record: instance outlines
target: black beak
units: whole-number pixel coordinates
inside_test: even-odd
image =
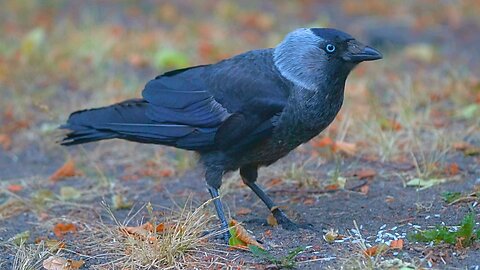
[[[343,58],[345,61],[354,62],[372,61],[375,60],[382,59],[383,57],[381,53],[375,49],[371,47],[367,46],[365,46],[363,50],[359,52],[353,53],[347,53]]]

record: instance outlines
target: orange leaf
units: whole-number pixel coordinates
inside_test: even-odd
[[[403,245],[404,243],[403,239],[399,239],[397,240],[392,240],[390,244],[390,248],[395,249],[403,250],[401,249],[403,249]]]
[[[374,177],[377,174],[375,170],[368,168],[366,169],[361,169],[353,173],[353,175],[358,177],[359,179],[370,178]]]
[[[459,166],[458,164],[454,162],[454,163],[449,164],[445,169],[445,173],[452,176],[455,175],[457,175],[459,172],[460,171]]]
[[[260,248],[265,249],[260,243],[258,243],[248,231],[235,220],[231,220],[229,224],[230,227],[235,227],[235,231],[236,233],[235,237],[248,245],[254,245]]]
[[[23,186],[21,185],[16,184],[12,184],[8,186],[7,189],[8,190],[11,192],[21,192],[19,191],[23,190]]]
[[[351,155],[355,155],[357,148],[355,144],[353,143],[349,143],[341,141],[336,141],[333,146],[333,152],[343,152],[344,154]]]
[[[334,142],[333,141],[330,137],[324,137],[320,139],[315,139],[311,141],[312,146],[321,148],[324,147],[329,146],[333,146]]]
[[[326,188],[323,188],[327,191],[331,191],[338,190],[340,188],[338,184],[330,184],[324,187]]]
[[[378,246],[376,245],[377,246],[373,246],[369,248],[368,248],[364,251],[365,255],[369,256],[371,257],[376,255],[378,250]]]
[[[57,181],[61,180],[65,178],[82,175],[82,173],[76,169],[75,163],[72,159],[68,159],[59,169],[50,176],[50,180],[53,181]]]
[[[54,226],[53,231],[57,238],[61,238],[66,234],[70,232],[72,232],[73,233],[77,231],[77,229],[75,225],[71,223],[59,223]]]
[[[6,134],[0,134],[0,144],[3,148],[5,150],[9,149],[11,147],[12,141],[10,137]]]

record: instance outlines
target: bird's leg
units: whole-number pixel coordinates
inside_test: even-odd
[[[258,172],[257,174],[258,167],[249,165],[251,166],[245,166],[240,168],[240,174],[244,183],[261,199],[270,210],[277,221],[284,229],[290,230],[294,230],[298,229],[298,226],[288,218],[285,214],[273,201],[256,183]]]
[[[221,229],[226,231],[222,234],[228,246],[228,243],[230,238],[230,234],[228,228],[228,223],[225,216],[222,203],[220,199],[218,189],[220,188],[222,179],[223,172],[219,171],[211,170],[207,169],[206,176],[207,187],[210,194],[213,200],[217,215],[221,222]]]

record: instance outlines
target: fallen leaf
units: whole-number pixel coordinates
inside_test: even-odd
[[[270,213],[267,217],[267,222],[270,226],[274,227],[278,226],[278,222],[276,218],[274,217],[272,213]]]
[[[303,204],[309,206],[315,204],[315,202],[316,202],[314,198],[306,198],[303,202]]]
[[[6,134],[0,134],[0,145],[4,148],[2,149],[6,150],[10,149],[12,142],[11,137]]]
[[[450,163],[445,169],[445,173],[448,175],[452,176],[457,175],[460,171],[459,166],[458,164],[454,162],[455,163]]]
[[[58,223],[54,226],[53,231],[54,233],[57,238],[63,238],[64,235],[68,233],[72,233],[77,232],[77,229],[75,225],[71,223]]]
[[[20,246],[24,244],[30,237],[30,231],[28,230],[20,233],[18,233],[9,239],[8,238],[8,242],[11,242],[18,246]]]
[[[270,188],[276,186],[277,186],[283,183],[283,180],[280,178],[273,178],[269,180],[265,183],[265,187],[268,188]]]
[[[352,174],[360,179],[371,178],[375,176],[376,176],[377,172],[374,170],[370,168],[365,168],[367,169],[361,169],[357,171],[356,171]]]
[[[44,244],[49,250],[51,252],[57,251],[57,250],[65,248],[65,246],[66,246],[64,242],[53,239],[38,238],[34,240],[36,244],[39,244],[43,242]]]
[[[69,259],[67,260],[69,264],[69,270],[71,269],[72,270],[80,269],[83,266],[84,262],[83,260],[71,260]]]
[[[395,201],[395,198],[391,196],[386,196],[385,201],[387,203],[391,203]]]
[[[425,189],[433,186],[437,184],[440,184],[446,182],[446,179],[429,179],[416,178],[412,179],[406,183],[406,186],[414,187],[418,187],[421,189]]]
[[[12,184],[8,186],[7,185],[7,190],[11,192],[19,192],[23,190],[23,186],[21,185],[16,184]]]
[[[360,193],[365,194],[363,195],[367,195],[369,191],[369,185],[364,185],[360,187]]]
[[[364,252],[365,255],[371,257],[375,256],[380,254],[388,249],[388,246],[385,244],[379,244],[366,249]]]
[[[56,256],[50,256],[50,257],[44,260],[42,264],[45,269],[48,270],[66,270],[68,265],[68,261],[65,258]]]
[[[396,240],[392,240],[390,244],[390,248],[392,249],[396,249],[401,250],[403,249],[404,240],[403,239],[400,239]]]
[[[152,232],[153,232],[154,228],[154,227],[151,222],[147,222],[139,226],[134,226],[132,227],[128,226],[124,227],[120,227],[120,230],[125,233],[128,234],[133,235],[137,235],[143,237],[149,236],[147,235]],[[159,229],[163,230],[163,228],[157,228],[155,229]]]
[[[370,256],[371,257],[376,255],[378,251],[378,246],[376,246],[378,245],[367,248],[364,252],[364,253],[366,256]]]
[[[42,263],[44,269],[49,270],[75,270],[79,269],[83,266],[84,262],[83,260],[75,261],[77,260],[66,259],[62,257],[56,256],[50,256],[49,258],[45,259]]]
[[[338,184],[330,184],[326,186],[323,188],[327,191],[334,191],[339,189],[340,188]]]
[[[236,212],[237,215],[246,215],[251,213],[252,211],[251,209],[242,207],[243,208],[239,208]]]
[[[50,180],[53,181],[57,181],[61,180],[65,178],[77,176],[82,175],[82,173],[76,169],[76,165],[72,159],[68,159],[59,169],[50,176]]]
[[[338,231],[339,230],[335,230],[331,228],[323,235],[324,240],[328,243],[332,243],[336,240],[337,240],[339,236]]]
[[[355,144],[353,143],[349,143],[341,141],[336,141],[333,146],[333,152],[341,152],[348,155],[355,155],[357,148]]]
[[[258,247],[262,249],[265,249],[261,244],[256,241],[250,233],[248,233],[246,229],[242,226],[235,220],[231,220],[229,223],[231,237],[229,241],[230,246],[234,247],[238,247],[246,249],[248,248],[248,245],[253,245]]]

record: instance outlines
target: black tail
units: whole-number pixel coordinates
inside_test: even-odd
[[[110,128],[106,127],[106,125],[114,123],[130,124],[146,124],[151,122],[146,116],[145,114],[147,103],[144,99],[131,99],[120,103],[105,107],[78,111],[71,114],[66,124],[61,126],[60,128],[72,131],[66,135],[60,143],[63,145],[73,145],[114,138],[121,138],[128,139],[123,135]]]

